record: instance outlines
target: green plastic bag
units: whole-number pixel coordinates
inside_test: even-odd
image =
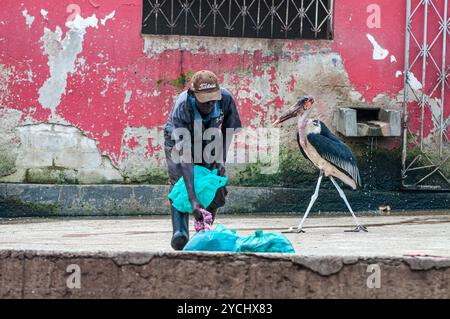
[[[201,204],[206,208],[211,204],[219,188],[224,187],[227,183],[228,177],[217,176],[219,170],[215,169],[211,171],[205,167],[197,165],[194,165],[194,187],[196,195]],[[172,201],[172,205],[179,211],[185,213],[192,213],[192,209],[183,177],[181,177],[174,186],[171,192],[168,196]]]
[[[277,233],[268,233],[264,234],[261,230],[256,231],[254,236],[238,236],[235,231],[231,231],[224,226],[220,224],[212,231],[207,231],[198,233],[194,235],[184,248],[185,251],[211,251],[232,252],[255,253],[296,253],[291,243],[283,234]]]

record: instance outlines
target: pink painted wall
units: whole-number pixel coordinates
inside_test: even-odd
[[[144,40],[140,32],[142,8],[142,0],[88,0],[66,1],[3,0],[0,15],[0,64],[7,68],[8,79],[0,90],[0,106],[23,111],[23,120],[38,122],[59,121],[78,127],[89,137],[96,140],[100,151],[109,156],[116,165],[127,155],[123,150],[125,142],[130,150],[138,143],[132,138],[124,139],[124,130],[128,127],[159,127],[164,124],[174,98],[181,89],[172,83],[184,72],[209,69],[217,73],[236,97],[244,124],[256,126],[265,124],[303,92],[299,78],[309,76],[300,70],[279,71],[277,66],[282,58],[294,63],[305,55],[320,55],[322,51],[333,52],[340,56],[350,84],[334,83],[338,86],[350,85],[351,89],[361,94],[366,104],[372,104],[377,96],[382,95],[393,99],[401,93],[403,86],[403,76],[395,73],[404,69],[405,1],[339,0],[335,4],[333,41],[284,41],[282,47],[288,54],[260,49],[235,53],[219,52],[206,48],[200,48],[194,52],[168,49],[149,53],[144,51]],[[70,3],[79,5],[81,17],[86,18],[95,14],[98,19],[98,28],[90,27],[86,29],[81,53],[77,55],[74,73],[68,72],[65,90],[52,115],[51,109],[43,107],[39,101],[39,91],[50,76],[49,56],[43,53],[45,27],[53,33],[60,26],[63,40],[69,30],[65,23],[73,12],[66,12]],[[369,28],[367,24],[368,13],[366,8],[371,4],[378,4],[381,9],[381,28]],[[389,51],[389,55],[383,60],[373,60],[374,47],[366,35],[371,34],[381,47]],[[268,79],[272,98],[267,101],[266,92],[253,91],[254,82],[261,78]],[[151,157],[160,149],[158,145],[148,143],[146,156]],[[317,96],[319,109],[326,113],[328,105]],[[102,24],[100,20],[115,11],[114,17]],[[33,22],[27,26],[26,15],[34,18]],[[53,43],[52,50],[58,50],[59,43]],[[44,18],[41,8],[49,12]],[[265,112],[270,105],[274,112]],[[316,83],[319,93],[321,83]],[[433,127],[430,121],[426,127]],[[259,40],[249,40],[257,44]]]

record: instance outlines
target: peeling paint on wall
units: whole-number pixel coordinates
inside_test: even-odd
[[[113,167],[108,157],[101,155],[94,140],[88,138],[78,129],[72,126],[43,123],[39,124],[18,126],[16,130],[18,138],[15,163],[16,173],[3,177],[0,182],[31,182],[35,183],[60,182],[77,183],[122,182],[123,178],[117,169]]]
[[[115,10],[109,14],[104,17],[106,18],[101,19],[101,23],[104,27],[105,26],[107,21],[114,18],[115,16],[116,11]]]
[[[81,17],[66,26],[66,21],[74,13],[66,11],[69,1],[40,1],[24,0],[19,11],[13,1],[6,1],[0,16],[0,43],[3,49],[0,55],[0,105],[19,110],[22,115],[20,124],[55,123],[76,127],[97,144],[100,153],[110,158],[114,166],[119,167],[135,180],[140,180],[139,173],[147,176],[152,169],[159,170],[164,168],[161,128],[165,123],[173,102],[179,92],[186,88],[188,75],[201,69],[209,69],[218,74],[222,86],[228,88],[236,98],[244,126],[269,126],[274,117],[304,94],[314,94],[317,99],[317,108],[333,130],[333,114],[336,108],[344,106],[400,107],[402,101],[398,97],[403,88],[402,67],[404,52],[404,2],[392,1],[384,3],[383,29],[368,29],[365,14],[369,0],[344,0],[334,11],[334,41],[281,40],[176,36],[144,36],[140,35],[141,0],[127,0],[124,6],[111,1],[79,3]],[[29,26],[23,22],[25,7],[29,16],[37,16]],[[23,33],[22,37],[15,36],[17,25]],[[427,124],[433,128],[430,112],[427,116]],[[284,140],[292,142],[295,150],[295,136]],[[286,134],[292,134],[289,127]]]
[[[372,58],[375,60],[383,60],[389,55],[389,51],[385,49],[380,46],[372,35],[368,34],[367,33],[367,37],[373,46],[373,51]]]
[[[151,129],[144,127],[135,128],[133,127],[128,127],[124,130],[122,139],[120,168],[126,178],[132,181],[152,181],[156,179],[163,183],[167,181],[165,157],[164,151],[162,146],[164,142],[163,130],[162,127],[155,127]]]
[[[110,83],[111,83],[116,80],[108,75],[104,78],[104,79],[106,86],[104,90],[99,93],[103,96],[105,96],[109,89]]]
[[[409,83],[413,89],[417,91],[418,90],[422,89],[422,85],[421,82],[418,81],[413,72],[409,72]]]
[[[127,107],[127,105],[130,101],[132,96],[132,92],[131,90],[127,90],[126,92],[125,90],[125,96],[123,104],[123,109],[124,113],[127,113],[126,105]]]
[[[11,175],[17,171],[16,165],[15,165],[18,154],[18,150],[20,141],[16,133],[16,128],[20,123],[21,118],[23,114],[20,111],[11,109],[4,108],[0,107],[0,177]]]
[[[4,102],[7,98],[9,94],[9,87],[10,77],[12,76],[12,72],[11,69],[6,66],[7,65],[0,64],[0,107],[2,106]]]
[[[43,45],[44,54],[48,56],[48,65],[50,69],[50,76],[39,90],[39,102],[43,108],[52,110],[52,115],[56,114],[56,109],[60,103],[62,94],[66,93],[67,80],[68,74],[76,72],[75,61],[78,55],[82,52],[84,36],[88,27],[98,28],[98,20],[95,15],[85,19],[78,15],[74,20],[66,23],[66,26],[70,28],[63,40],[61,27],[56,27],[55,33],[45,27],[41,41]]]
[[[40,14],[41,12],[42,17],[46,20],[48,20],[48,16],[46,15],[48,15],[48,11],[44,9],[41,9]]]
[[[35,19],[35,17],[28,14],[28,9],[27,11],[26,9],[22,11],[22,14],[25,19],[25,22],[28,27],[28,28],[32,28],[31,27]]]

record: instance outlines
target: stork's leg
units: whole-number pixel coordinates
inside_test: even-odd
[[[312,207],[316,200],[317,200],[320,186],[323,177],[323,173],[321,170],[320,176],[319,176],[315,191],[311,198],[310,202],[306,211],[298,227],[292,227],[286,232],[294,232],[299,233],[304,232],[302,229],[304,223]]]
[[[356,228],[352,230],[352,232],[356,232],[363,231],[367,232],[367,228],[361,224],[360,224],[353,211],[347,199],[345,194],[338,184],[337,183],[332,176],[329,176],[330,179],[338,191],[342,199],[343,199],[352,215],[355,222],[357,226]]]

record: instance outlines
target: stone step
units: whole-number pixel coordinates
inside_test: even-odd
[[[0,217],[35,217],[58,216],[115,216],[138,215],[169,214],[168,185],[72,185],[16,184],[0,183]],[[229,193],[226,204],[220,212],[233,214],[240,213],[301,213],[305,211],[314,190],[272,187],[268,188],[258,187],[228,187]],[[379,207],[389,206],[393,213],[398,212],[420,210],[446,210],[450,212],[450,193],[408,192],[358,191],[344,190],[351,205],[357,213],[370,215],[379,214]],[[321,212],[332,212],[348,214],[347,208],[335,189],[324,189],[320,190],[319,197],[312,209],[312,213]]]

